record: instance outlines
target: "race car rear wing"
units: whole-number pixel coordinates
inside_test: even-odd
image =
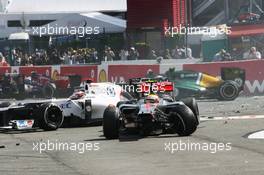
[[[160,93],[169,93],[173,91],[174,90],[174,86],[172,82],[166,81],[164,81],[160,82],[147,79],[145,82],[146,79],[132,79],[128,82],[130,83],[121,83],[117,84],[120,85],[122,87],[123,91],[127,92],[133,96],[133,97],[137,98],[147,95],[145,94],[150,94],[155,93],[153,94]]]
[[[161,82],[151,83],[145,82],[140,85],[143,93],[155,91],[156,92],[172,92],[174,90],[173,85],[173,83],[171,82]]]

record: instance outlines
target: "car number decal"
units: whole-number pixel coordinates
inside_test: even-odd
[[[110,86],[108,86],[106,90],[106,92],[108,96],[115,97],[116,95],[115,88]]]

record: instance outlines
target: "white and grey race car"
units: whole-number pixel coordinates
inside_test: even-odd
[[[74,92],[73,95],[68,98],[64,99],[32,100],[15,101],[14,103],[6,102],[0,103],[0,127],[3,128],[28,129],[29,128],[37,127],[41,128],[45,130],[54,130],[58,129],[61,125],[67,122],[71,123],[76,123],[77,120],[79,124],[86,124],[90,123],[94,121],[102,121],[104,112],[106,108],[110,105],[116,105],[120,101],[125,101],[132,97],[128,93],[124,92],[120,86],[110,83],[86,83]]]

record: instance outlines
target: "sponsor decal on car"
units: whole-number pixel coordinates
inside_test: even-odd
[[[16,128],[20,130],[21,129],[31,129],[33,127],[34,121],[35,120],[17,120],[13,122],[16,124]]]
[[[63,109],[71,109],[72,108],[72,104],[70,100],[69,102],[64,103],[59,106]]]

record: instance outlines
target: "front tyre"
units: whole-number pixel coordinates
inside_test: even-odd
[[[188,136],[195,132],[197,128],[197,120],[195,115],[189,107],[185,105],[179,105],[171,112],[170,116],[173,118],[174,124],[174,129],[179,136]]]
[[[56,104],[48,103],[50,104],[45,104],[41,105],[38,116],[39,115],[41,115],[40,119],[39,120],[39,127],[47,131],[56,130],[61,126],[64,120],[64,116],[62,111]]]
[[[108,139],[117,139],[119,135],[119,119],[118,114],[116,110],[116,107],[112,106],[108,106],[105,110],[104,112],[103,119],[103,130],[104,136]]]

